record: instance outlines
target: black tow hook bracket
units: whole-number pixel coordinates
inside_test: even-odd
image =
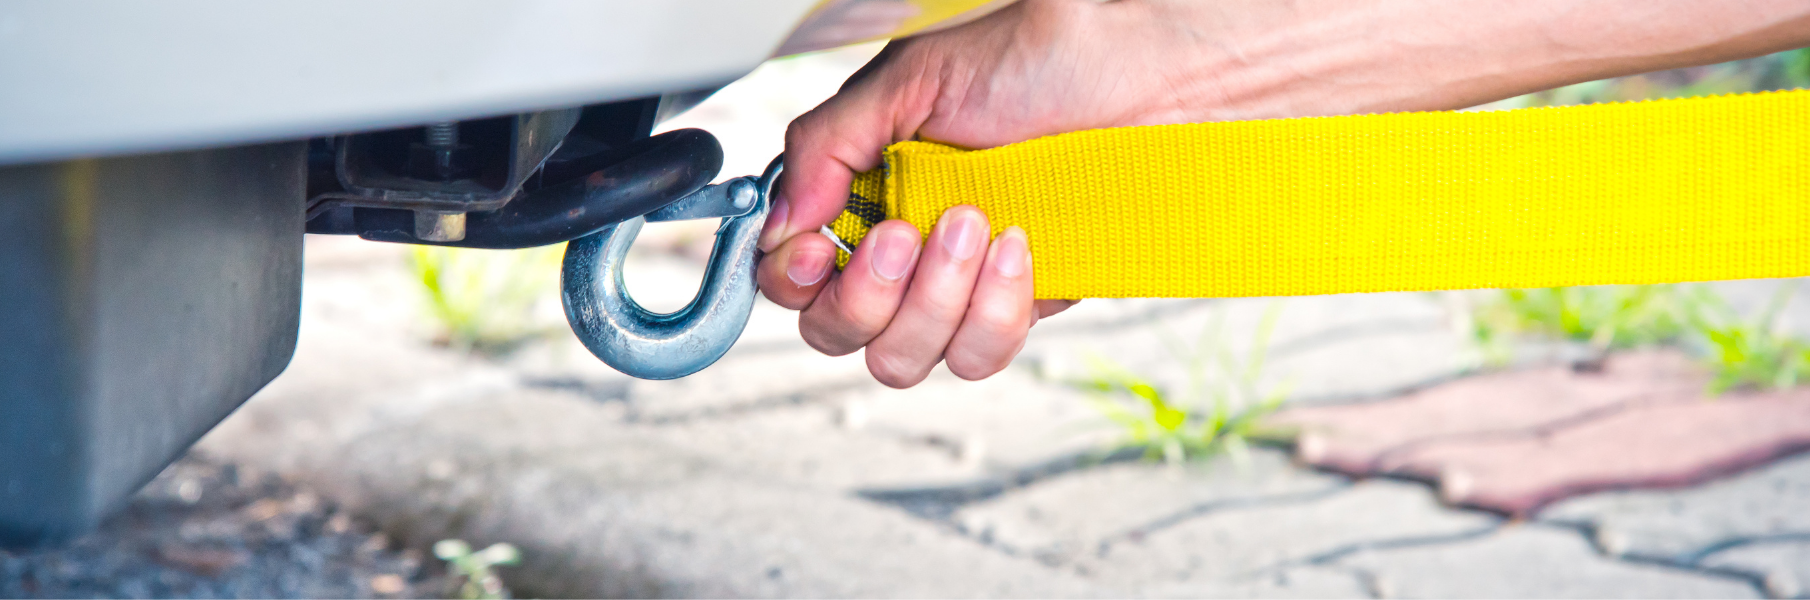
[[[708,185],[721,169],[724,152],[713,135],[698,129],[681,129],[638,141],[625,147],[548,165],[539,176],[499,209],[467,213],[462,240],[429,240],[418,237],[416,210],[372,207],[341,207],[324,212],[309,222],[310,233],[354,234],[373,241],[489,249],[516,249],[560,243],[595,233],[610,226],[659,209]]]

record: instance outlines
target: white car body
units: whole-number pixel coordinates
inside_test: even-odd
[[[193,149],[308,137],[596,103],[721,85],[745,75],[773,53],[819,0],[339,0],[255,2],[232,0],[173,0],[154,2],[70,0],[15,0],[0,4],[0,165],[85,157]]]

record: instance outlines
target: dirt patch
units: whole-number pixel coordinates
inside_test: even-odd
[[[168,468],[134,497],[129,506],[86,537],[44,547],[0,552],[0,598],[112,597],[269,598],[440,598],[449,589],[447,578],[437,562],[418,548],[398,548],[374,527],[317,495],[269,475],[257,475],[193,453]]]

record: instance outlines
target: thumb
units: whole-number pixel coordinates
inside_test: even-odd
[[[845,208],[854,174],[878,167],[885,147],[893,142],[910,139],[928,116],[929,99],[934,97],[933,82],[915,81],[888,58],[895,53],[884,53],[874,59],[888,63],[864,67],[861,75],[821,105],[794,120],[787,129],[784,158],[785,166],[759,246],[768,252],[799,233],[816,230],[832,221]]]

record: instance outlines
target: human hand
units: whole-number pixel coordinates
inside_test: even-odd
[[[1500,1],[1400,0],[1218,0],[1207,2],[1180,0],[1027,0],[955,29],[893,43],[824,104],[794,121],[787,134],[786,169],[761,240],[760,288],[776,304],[801,311],[800,331],[811,346],[834,356],[867,348],[866,363],[878,381],[896,387],[915,385],[941,360],[958,376],[974,380],[1001,371],[1019,350],[1036,319],[1067,309],[1072,301],[1034,301],[1025,233],[1010,227],[988,246],[986,217],[968,206],[945,213],[924,244],[911,224],[882,222],[866,236],[845,271],[833,273],[835,247],[816,231],[842,211],[855,173],[876,168],[885,145],[915,137],[968,148],[987,148],[1075,130],[1122,126],[1459,108],[1576,81],[1734,58],[1782,48],[1805,19],[1781,0],[1747,11],[1730,11],[1712,0],[1676,0],[1662,9],[1643,0],[1611,0],[1582,7],[1569,0]]]
[[[776,304],[801,311],[800,330],[807,343],[826,354],[843,355],[865,348],[867,367],[877,380],[892,387],[907,387],[922,381],[940,360],[957,376],[977,380],[1002,370],[1022,347],[1032,324],[1073,304],[1058,300],[1034,301],[1025,234],[1012,227],[987,246],[987,217],[969,206],[945,213],[923,244],[915,227],[900,221],[881,222],[864,239],[844,271],[834,272],[835,246],[816,230],[842,212],[854,174],[877,167],[883,147],[901,140],[920,138],[970,148],[988,148],[1074,130],[1257,116],[1260,111],[1216,97],[1215,79],[1196,80],[1199,63],[1227,59],[1227,51],[1202,47],[1205,34],[1187,24],[1207,21],[1195,15],[1177,18],[1188,3],[1128,1],[1101,5],[1087,0],[1026,0],[971,24],[937,34],[893,42],[828,101],[794,121],[787,133],[786,169],[760,244],[767,253],[759,269],[760,288]],[[1276,2],[1238,2],[1263,7],[1270,21],[1287,22],[1292,16]],[[1202,110],[1245,111],[1238,114],[1203,114]]]

